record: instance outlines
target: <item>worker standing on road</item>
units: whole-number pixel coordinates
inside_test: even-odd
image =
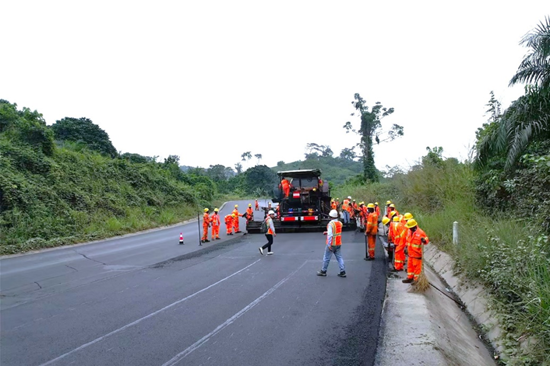
[[[393,219],[394,215],[399,215],[399,213],[395,207],[395,205],[391,203],[389,207],[388,218]]]
[[[385,216],[388,216],[389,218],[390,206],[392,203],[389,199],[386,203],[386,211]]]
[[[407,242],[408,254],[409,257],[407,267],[407,279],[402,280],[403,283],[413,283],[417,281],[422,269],[422,263],[423,245],[429,244],[429,239],[424,231],[418,227],[416,220],[410,218],[405,225],[409,230],[406,241]]]
[[[334,199],[332,199],[331,202],[331,208],[332,210],[336,210],[337,208],[337,207],[336,203]]]
[[[367,260],[374,260],[375,252],[376,241],[376,237],[378,232],[378,217],[376,216],[374,204],[370,202],[367,206],[368,213],[365,233],[366,235],[366,241],[368,245],[368,250],[364,259]]]
[[[380,214],[380,210],[379,203],[377,202],[374,203],[375,207],[375,211],[378,217],[379,223],[381,222],[382,216]]]
[[[275,213],[272,209],[268,212],[268,216],[265,219],[268,230],[266,234],[265,235],[268,241],[268,242],[261,247],[259,247],[259,251],[262,256],[263,254],[264,249],[267,249],[267,253],[268,255],[272,255],[273,253],[271,247],[273,243],[273,237],[276,236],[276,233],[273,221],[274,216],[275,218]]]
[[[248,222],[253,220],[253,217],[254,213],[252,209],[252,205],[250,204],[249,204],[245,214],[242,215],[246,217],[246,222],[248,225]]]
[[[256,199],[255,202],[255,210],[258,211],[259,211],[259,206],[258,199]]]
[[[388,237],[388,245],[387,249],[389,261],[395,268],[394,261],[394,256],[396,244],[398,237],[398,232],[399,226],[401,219],[401,217],[395,214],[389,228],[387,239]]]
[[[226,234],[229,235],[233,235],[232,230],[235,217],[233,214],[229,214],[225,216],[224,221],[226,225]]]
[[[209,214],[209,210],[208,208],[204,208],[203,221],[203,233],[201,243],[210,242],[208,239],[208,228],[210,227],[211,221]]]
[[[396,246],[395,248],[394,261],[394,267],[393,271],[398,272],[403,270],[405,261],[405,252],[404,252],[406,244],[407,236],[409,229],[405,226],[408,220],[413,218],[412,214],[408,213],[405,213],[402,218],[396,230],[394,242]]]
[[[364,230],[365,228],[367,213],[367,208],[364,206],[364,202],[360,202],[359,206],[359,210],[360,226],[359,224],[360,230]]]
[[[338,263],[340,271],[338,276],[342,277],[346,277],[344,261],[341,255],[341,237],[343,224],[338,219],[338,212],[335,210],[331,210],[329,215],[332,219],[327,226],[327,231],[323,232],[327,236],[322,269],[316,273],[319,276],[326,276],[329,263],[333,253]]]
[[[232,214],[236,216],[233,217],[235,218],[233,224],[234,232],[237,233],[241,233],[241,232],[239,228],[239,219],[240,215],[238,210],[238,206],[237,203],[234,207],[234,209],[232,212]]]
[[[350,206],[350,201],[351,197],[348,197],[348,199],[344,199],[342,205],[342,213],[343,223],[347,225],[350,223],[350,214],[349,210]]]
[[[221,224],[219,216],[219,209],[215,208],[213,213],[211,217],[212,233],[212,241],[220,239],[219,234],[220,226]]]

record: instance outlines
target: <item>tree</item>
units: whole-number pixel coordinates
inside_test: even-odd
[[[342,150],[339,157],[345,160],[352,160],[356,158],[356,154],[354,150],[355,147],[351,147],[353,148],[346,148],[342,149]]]
[[[241,156],[241,161],[243,161],[243,162],[247,160],[250,160],[252,157],[252,155],[250,151],[246,152],[244,152]]]
[[[278,178],[276,173],[268,167],[264,165],[258,165],[247,170],[245,174],[245,181],[246,187],[248,192],[252,193],[253,192],[260,193],[263,195],[267,195],[271,193],[273,188],[277,185]]]
[[[239,163],[236,163],[235,166],[234,166],[237,173],[237,174],[241,174],[242,173],[242,169],[243,169],[242,165],[239,161]]]
[[[262,158],[262,154],[257,154],[253,155],[258,159],[257,165],[259,165]]]
[[[226,174],[226,167],[222,165],[218,164],[213,166],[211,165],[210,164],[209,168],[206,173],[209,178],[216,182],[220,181],[225,180],[227,179]]]
[[[307,143],[306,148],[306,155],[305,153],[306,160],[312,160],[317,159],[320,157],[331,157],[333,156],[333,152],[330,148],[329,146],[321,145],[314,143]]]
[[[478,167],[487,163],[492,157],[501,155],[505,156],[505,169],[509,171],[513,169],[520,158],[532,142],[543,141],[550,138],[550,17],[546,17],[544,21],[539,24],[537,28],[523,37],[520,44],[530,48],[530,52],[526,55],[520,64],[516,73],[510,81],[510,86],[519,83],[527,83],[525,94],[512,103],[510,107],[491,126],[491,124],[478,133],[477,153],[476,162]]]
[[[87,118],[78,118],[80,119],[66,117],[58,121],[51,126],[56,140],[65,141],[82,142],[90,149],[112,157],[117,157],[117,151],[111,142],[107,133],[97,125]]]
[[[360,118],[361,124],[358,130],[353,129],[352,123],[349,121],[343,126],[347,133],[351,131],[360,135],[360,143],[356,144],[361,148],[363,163],[363,176],[365,181],[375,182],[379,180],[376,168],[374,162],[373,139],[378,143],[392,141],[396,138],[404,135],[403,127],[396,124],[393,124],[390,130],[385,133],[382,129],[381,120],[394,112],[394,108],[385,108],[379,101],[374,105],[370,111],[364,99],[357,93],[353,96],[355,100],[351,102],[355,109],[358,113]],[[355,112],[350,115],[354,116]]]

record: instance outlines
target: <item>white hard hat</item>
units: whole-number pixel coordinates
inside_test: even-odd
[[[336,210],[332,210],[329,212],[329,216],[333,218],[337,218],[338,216],[338,212]]]
[[[348,199],[351,199],[353,197],[349,196],[348,195]]]
[[[275,212],[272,210],[271,210],[267,213],[270,215],[275,215]]]

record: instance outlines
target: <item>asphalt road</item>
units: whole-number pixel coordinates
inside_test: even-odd
[[[342,251],[348,278],[337,277],[338,265],[333,257],[326,277],[315,276],[321,266],[325,237],[320,233],[279,234],[275,239],[273,256],[261,256],[257,248],[267,241],[262,234],[227,237],[222,226],[222,240],[198,246],[198,227],[197,222],[96,243],[0,259],[0,365],[254,365],[371,365],[374,361],[386,281],[386,266],[381,245],[377,246],[377,261],[364,262],[364,234],[352,232],[344,232]],[[222,209],[222,218],[234,207],[232,202]],[[178,245],[179,232],[184,232],[185,245]],[[238,203],[243,211],[248,201]]]

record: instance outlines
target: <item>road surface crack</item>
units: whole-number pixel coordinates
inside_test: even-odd
[[[102,264],[103,265],[107,265],[107,264],[102,262],[89,257],[84,254],[79,252],[76,250],[73,251],[78,254],[91,261]]]

